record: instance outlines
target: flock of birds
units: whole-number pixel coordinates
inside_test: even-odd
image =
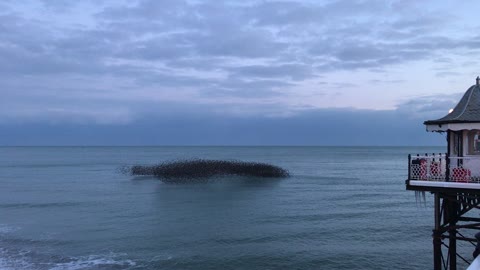
[[[228,176],[228,175],[252,177],[279,178],[290,177],[289,171],[280,167],[264,163],[254,162],[248,162],[232,160],[215,160],[195,159],[193,160],[184,160],[164,162],[160,164],[147,166],[141,165],[135,165],[128,168],[127,170],[131,175],[142,176],[146,176],[148,175],[158,177],[164,180],[169,180],[173,181],[203,179],[214,177]]]

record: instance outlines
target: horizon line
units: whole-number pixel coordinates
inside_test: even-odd
[[[446,147],[446,145],[233,145],[206,145],[169,145],[98,145],[92,144],[94,145],[0,145],[0,147]]]

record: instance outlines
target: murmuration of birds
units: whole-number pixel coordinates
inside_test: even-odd
[[[257,177],[266,178],[285,178],[290,176],[288,170],[282,168],[271,164],[256,162],[249,162],[233,160],[215,160],[196,159],[190,160],[169,161],[155,165],[146,166],[142,165],[136,165],[124,168],[124,171],[135,176],[154,176],[165,180],[178,181],[183,180],[206,179],[214,177],[231,176]]]

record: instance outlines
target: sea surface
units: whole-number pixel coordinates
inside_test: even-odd
[[[432,269],[432,257],[433,197],[427,193],[425,201],[417,200],[414,192],[405,190],[405,180],[407,176],[407,157],[408,153],[445,152],[442,147],[425,148],[419,147],[0,147],[0,269]],[[265,162],[287,168],[293,176],[285,179],[270,179],[239,177],[223,177],[200,183],[171,184],[149,176],[135,177],[122,172],[122,166],[155,164],[166,161],[191,158],[220,159]]]

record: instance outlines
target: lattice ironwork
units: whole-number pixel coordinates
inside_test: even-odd
[[[480,209],[480,194],[452,192],[444,192],[440,193],[435,193],[435,228],[433,232],[434,258],[434,270],[442,269],[451,270],[457,270],[457,259],[469,264],[472,259],[471,253],[475,248],[477,240],[472,237],[468,237],[480,229],[480,218],[465,215],[471,211]],[[463,241],[471,243],[471,250],[466,253],[464,249],[460,250],[457,247],[457,241]]]
[[[480,163],[480,158],[476,157],[449,157],[450,163],[449,169],[450,177],[449,181],[455,182],[476,183],[480,183],[480,172],[478,166]]]
[[[430,155],[426,154],[424,155],[409,155],[409,180],[440,181],[471,183],[480,183],[480,157],[449,157],[445,154],[434,154]]]
[[[442,154],[436,155],[427,155],[422,156],[418,155],[416,156],[412,156],[409,160],[409,179],[412,180],[438,181],[446,181],[446,155]]]

